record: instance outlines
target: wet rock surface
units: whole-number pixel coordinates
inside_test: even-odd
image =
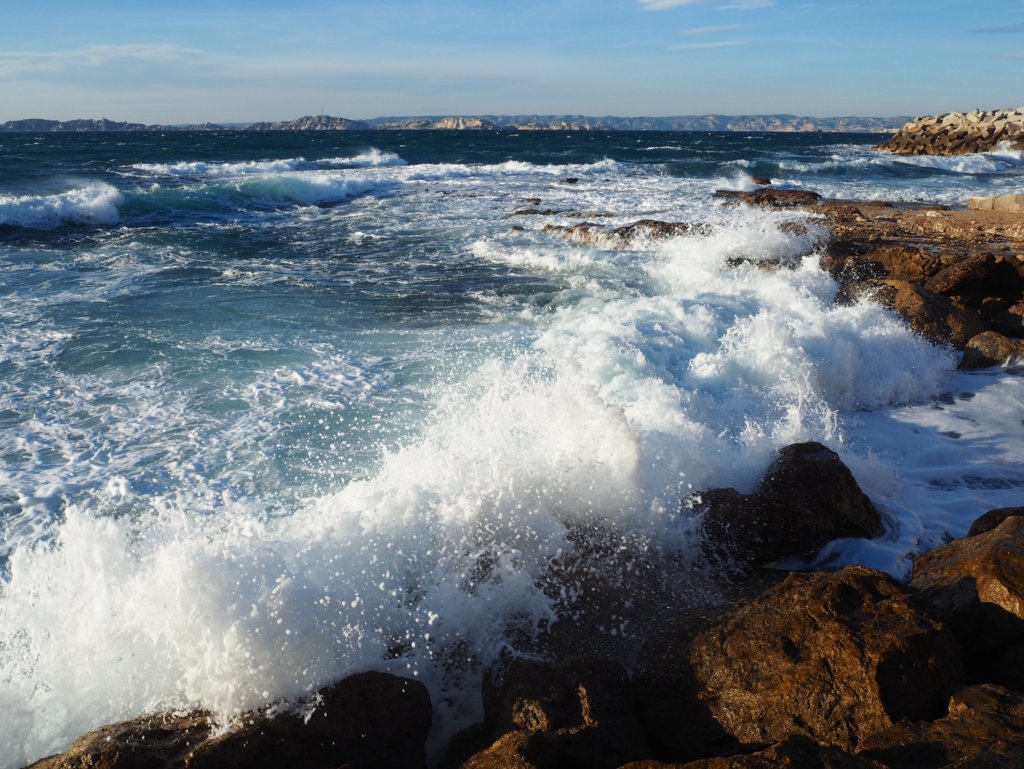
[[[754,493],[745,495],[731,489],[714,489],[701,495],[705,510],[703,524],[707,550],[715,559],[732,561],[741,567],[757,566],[787,557],[811,555],[832,540],[847,537],[874,537],[882,532],[881,516],[836,453],[818,443],[803,443],[783,448]]]
[[[352,676],[320,692],[309,720],[302,716],[287,713],[271,717],[254,713],[239,719],[241,724],[220,735],[211,735],[208,714],[200,713],[183,716],[163,714],[102,728],[79,739],[67,753],[36,762],[32,769],[334,769],[340,766],[371,769],[424,767],[426,763],[424,747],[432,718],[431,702],[424,686],[418,682],[381,673],[366,673]]]

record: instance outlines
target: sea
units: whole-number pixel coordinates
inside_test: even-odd
[[[552,577],[591,531],[657,566],[683,597],[709,575],[698,576],[700,493],[713,487],[753,490],[780,446],[816,440],[836,450],[884,516],[883,536],[834,542],[810,565],[860,563],[906,579],[914,556],[965,533],[977,514],[1024,501],[1024,371],[1011,366],[964,374],[954,350],[930,345],[877,303],[834,304],[837,286],[817,264],[827,233],[815,213],[723,206],[716,189],[752,189],[755,175],[834,198],[964,206],[968,195],[1019,192],[1024,184],[1024,154],[1008,150],[953,158],[901,158],[877,152],[872,135],[582,132],[183,132],[0,135],[0,769],[13,769],[60,750],[94,727],[156,711],[207,708],[222,728],[246,709],[283,708],[351,672],[378,668],[421,679],[432,693],[438,730],[452,730],[479,717],[479,681],[487,668],[571,619],[580,590],[552,589]],[[589,222],[608,231],[643,218],[700,225],[679,237],[579,243],[550,228]],[[628,640],[635,627],[611,621],[602,632]]]

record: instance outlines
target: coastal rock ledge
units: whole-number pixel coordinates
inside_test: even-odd
[[[958,155],[990,151],[1005,141],[1014,149],[1024,149],[1024,108],[985,111],[977,110],[967,113],[955,112],[939,115],[920,117],[908,123],[878,149],[893,153],[905,155]]]

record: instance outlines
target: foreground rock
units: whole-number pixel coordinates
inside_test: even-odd
[[[766,749],[747,754],[702,759],[684,764],[653,761],[641,761],[628,764],[621,769],[883,769],[884,765],[866,757],[853,755],[835,748],[824,747],[805,737],[793,736]]]
[[[702,525],[708,553],[718,559],[725,559],[745,569],[788,557],[812,555],[831,540],[849,537],[874,537],[882,532],[881,516],[836,453],[819,443],[803,443],[784,447],[754,493],[745,496],[733,489],[715,489],[701,495],[705,511]]]
[[[631,760],[651,755],[645,736],[631,703],[630,682],[625,670],[613,663],[581,660],[556,664],[517,659],[510,662],[497,678],[488,678],[483,688],[485,723],[475,728],[475,741],[489,744],[460,764],[466,769],[520,767],[553,768],[571,766],[613,769]],[[454,758],[449,758],[448,764],[458,765]]]
[[[960,540],[926,554],[915,562],[912,586],[923,595],[950,626],[964,648],[966,669],[973,680],[1024,687],[1024,518],[1008,512],[1003,521],[988,531]]]
[[[968,113],[955,112],[939,115],[921,117],[909,122],[890,139],[879,148],[897,154],[912,155],[956,155],[989,151],[1004,142],[1017,149],[1024,149],[1024,109],[1001,109],[989,111],[974,110]]]
[[[284,714],[271,718],[257,714],[243,720],[243,725],[225,734],[211,738],[207,714],[153,716],[102,728],[79,739],[67,753],[36,762],[31,769],[335,769],[340,766],[370,769],[426,767],[424,746],[433,715],[428,693],[421,683],[381,673],[367,673],[353,676],[321,691],[319,703],[308,721],[298,715]]]
[[[861,756],[871,758],[893,769],[938,769],[943,766],[959,769],[1016,769],[1024,765],[1024,696],[997,686],[986,685],[961,689],[950,699],[947,717],[930,722],[904,722],[869,737],[861,747]]]

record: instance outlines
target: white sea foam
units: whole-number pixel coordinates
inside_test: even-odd
[[[132,169],[155,175],[193,177],[231,177],[255,174],[281,173],[322,168],[359,168],[405,166],[405,161],[395,153],[383,151],[376,148],[371,148],[352,157],[338,157],[315,160],[307,160],[301,157],[272,160],[260,160],[229,162],[201,161],[183,161],[171,163],[133,164]]]
[[[118,206],[122,203],[122,195],[116,188],[104,183],[95,182],[62,193],[47,195],[28,195],[20,196],[0,194],[0,226],[4,225],[32,229],[52,229],[66,223],[93,224],[112,224],[119,220]]]

